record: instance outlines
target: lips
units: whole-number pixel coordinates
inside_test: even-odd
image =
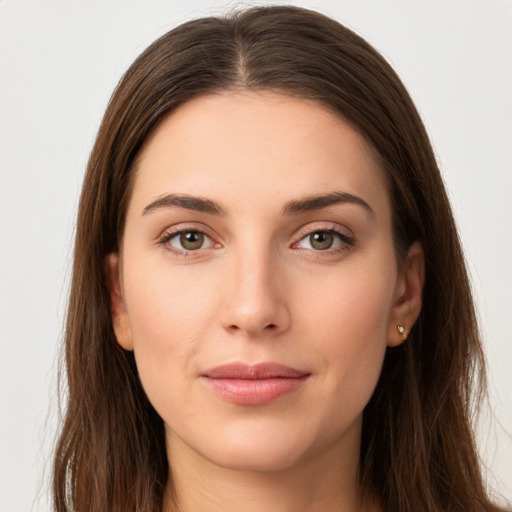
[[[242,363],[234,363],[213,368],[201,374],[201,378],[206,386],[222,399],[240,405],[247,405],[254,406],[267,404],[276,400],[283,396],[293,392],[300,388],[310,375],[310,373],[277,363],[262,363],[255,365],[249,365]]]

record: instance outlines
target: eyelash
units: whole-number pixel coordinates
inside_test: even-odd
[[[323,250],[319,249],[316,250],[307,248],[302,250],[308,250],[317,257],[321,257],[323,255],[331,255],[346,251],[355,245],[355,240],[353,237],[331,225],[328,227],[321,227],[310,230],[300,236],[300,239],[291,246],[299,250],[302,248],[296,246],[311,236],[319,233],[330,234],[337,238],[339,243],[339,246],[332,248],[328,248]]]
[[[185,233],[194,233],[202,235],[207,239],[211,241],[211,246],[219,245],[208,235],[202,230],[197,228],[183,228],[178,230],[166,233],[158,240],[158,244],[164,246],[166,250],[167,250],[176,255],[181,256],[187,257],[204,249],[202,247],[196,250],[178,249],[172,246],[170,243],[171,240],[184,234]]]
[[[306,250],[318,257],[325,255],[330,255],[346,251],[355,245],[355,239],[349,235],[332,226],[328,227],[322,227],[313,229],[301,234],[299,239],[290,246],[297,250]],[[195,228],[186,228],[166,233],[158,240],[158,244],[164,246],[167,250],[176,255],[185,257],[209,248],[221,245],[216,242],[207,234],[203,230]],[[177,249],[168,243],[173,239],[186,233],[194,233],[202,235],[211,242],[210,247],[205,248],[201,247],[195,250],[191,249]],[[339,242],[339,246],[334,248],[318,249],[319,250],[298,247],[298,244],[317,233],[325,233],[330,234],[337,238]]]

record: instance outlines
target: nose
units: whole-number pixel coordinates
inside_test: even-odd
[[[285,284],[283,269],[280,269],[276,258],[267,252],[263,254],[240,255],[230,262],[230,267],[225,283],[224,305],[222,313],[222,324],[228,331],[252,338],[275,336],[284,332],[289,328],[291,319],[288,304],[287,288]]]

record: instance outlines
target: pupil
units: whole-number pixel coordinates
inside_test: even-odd
[[[310,238],[310,242],[312,247],[318,250],[324,250],[328,249],[332,246],[333,242],[333,237],[332,233],[326,232],[318,232],[313,234],[312,234]]]
[[[181,234],[180,238],[180,242],[182,246],[186,249],[191,250],[198,249],[202,246],[204,239],[204,235],[198,232],[191,231],[193,232],[186,232]]]

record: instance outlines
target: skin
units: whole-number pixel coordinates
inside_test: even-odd
[[[129,204],[120,254],[111,254],[107,260],[112,300],[113,322],[118,341],[125,350],[134,350],[141,381],[152,404],[165,422],[168,457],[179,505],[176,509],[167,492],[163,510],[198,511],[349,511],[378,509],[377,504],[359,496],[358,471],[362,413],[378,381],[386,348],[403,342],[396,325],[410,329],[420,312],[424,270],[421,246],[413,243],[403,264],[399,268],[393,243],[390,199],[386,179],[375,154],[363,138],[342,119],[318,103],[269,92],[229,92],[197,98],[180,107],[160,124],[139,155],[133,194]],[[235,405],[212,392],[199,375],[209,368],[240,361],[247,363],[276,362],[310,373],[302,386],[268,404],[257,406]],[[282,212],[290,202],[340,192],[362,199],[370,208],[353,201],[336,203],[309,211]],[[188,207],[161,204],[165,194],[189,195],[214,202],[224,214],[201,211]],[[206,233],[197,250],[180,246],[180,229]],[[330,248],[320,248],[313,235],[333,242]]]

